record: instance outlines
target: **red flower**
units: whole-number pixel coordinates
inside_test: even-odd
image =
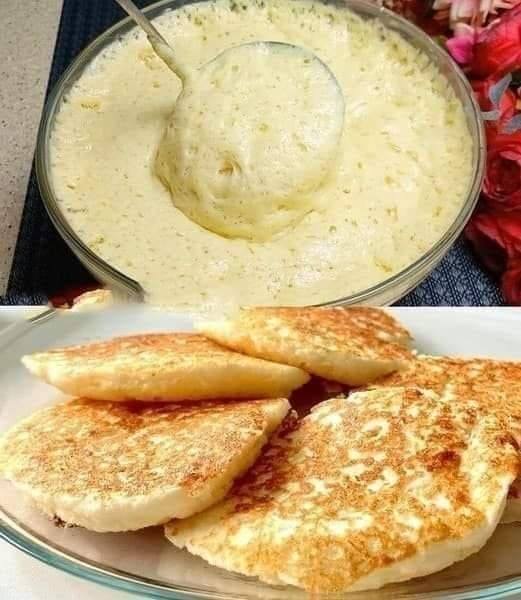
[[[473,61],[471,67],[472,73],[479,78],[485,78],[495,74],[500,75],[521,68],[521,4],[513,9],[505,12],[498,21],[481,32],[474,47]]]
[[[73,306],[75,298],[86,292],[95,290],[100,288],[100,284],[80,284],[71,286],[63,290],[59,293],[50,297],[50,303],[57,308],[69,308]]]
[[[465,230],[466,236],[471,242],[476,252],[486,267],[493,272],[497,274],[501,273],[505,269],[508,258],[507,245],[511,247],[512,245],[509,240],[505,239],[502,229],[503,221],[492,213],[484,213],[475,214]],[[515,241],[510,251],[511,254],[516,254],[516,247]]]
[[[501,134],[495,133],[488,129],[488,150],[486,174],[483,189],[483,193],[489,205],[497,208],[512,209],[516,208],[521,209],[521,130],[511,134]]]
[[[477,213],[466,228],[466,236],[471,242],[477,254],[488,269],[497,274],[504,273],[502,280],[502,288],[506,301],[510,304],[521,305],[521,212],[512,212],[500,211],[492,213],[488,212]]]
[[[516,112],[516,108],[517,98],[515,93],[511,89],[507,89],[503,94],[501,98],[498,106],[494,106],[490,98],[490,91],[500,78],[493,76],[487,79],[471,81],[471,84],[478,102],[482,111],[488,112],[497,109],[499,110],[499,117],[498,121],[487,121],[486,125],[496,127],[498,122],[504,123],[511,119]]]

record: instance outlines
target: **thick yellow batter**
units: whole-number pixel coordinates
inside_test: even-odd
[[[459,211],[468,189],[471,172],[471,141],[461,106],[435,68],[404,40],[374,23],[362,21],[344,9],[298,0],[262,0],[240,3],[218,0],[168,12],[156,20],[157,27],[183,56],[183,62],[199,67],[230,46],[254,40],[289,42],[309,49],[328,65],[340,83],[345,97],[344,133],[333,170],[313,201],[321,208],[309,212],[297,223],[268,241],[256,242],[219,236],[198,225],[174,206],[169,192],[155,173],[156,154],[180,89],[180,83],[155,54],[142,34],[137,31],[105,50],[84,73],[60,108],[51,142],[52,180],[63,211],[83,240],[104,259],[142,284],[150,302],[191,310],[228,310],[239,304],[307,304],[333,300],[378,283],[415,261],[441,237]],[[266,114],[266,126],[271,120],[282,116]]]
[[[266,241],[289,226],[296,225],[309,211],[323,209],[320,189],[335,166],[339,143],[343,133],[344,105],[343,92],[330,70],[312,53],[292,45],[260,42],[234,46],[187,77],[161,141],[156,161],[156,171],[171,191],[174,204],[194,221],[216,233],[234,238],[241,237],[257,241]]]

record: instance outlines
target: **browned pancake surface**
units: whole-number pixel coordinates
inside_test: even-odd
[[[382,387],[411,385],[431,389],[440,393],[449,390],[461,397],[466,397],[474,400],[484,407],[496,413],[500,413],[511,422],[517,438],[521,443],[521,362],[489,359],[457,358],[421,355],[407,363],[401,371],[383,377],[369,387]]]
[[[286,396],[309,379],[308,375],[299,369],[245,356],[222,347],[200,335],[188,333],[173,333],[169,334],[151,334],[122,337],[100,342],[81,345],[34,354],[24,357],[23,362],[30,371],[65,392],[74,395],[109,401],[139,400],[148,401],[161,400],[176,401],[221,398],[245,398]]]
[[[116,520],[123,522],[140,503],[144,506],[128,525],[128,529],[154,524],[154,516],[159,513],[163,521],[175,514],[185,516],[205,507],[220,499],[234,478],[251,464],[270,434],[282,420],[289,407],[288,401],[280,399],[172,404],[114,403],[77,399],[40,410],[5,434],[0,440],[0,468],[4,476],[29,494],[46,513],[56,515],[66,521],[100,530],[119,530],[106,521],[105,515],[110,513],[112,504],[121,505],[121,512],[116,515]],[[170,504],[161,505],[162,498],[171,499]],[[78,520],[69,520],[67,514],[73,514]]]
[[[213,564],[249,575],[255,575],[270,583],[290,583],[309,590],[334,591],[371,588],[436,571],[477,550],[495,528],[518,463],[517,454],[500,418],[483,412],[475,402],[442,397],[433,392],[393,387],[322,402],[304,420],[287,419],[278,435],[273,437],[252,469],[235,484],[226,500],[198,516],[168,524],[165,531],[173,543],[201,556]]]
[[[197,326],[204,335],[232,349],[253,356],[295,366],[315,375],[349,385],[359,385],[372,381],[377,377],[400,368],[403,361],[410,359],[412,355],[409,349],[410,335],[391,315],[380,309],[363,307],[333,308],[295,308],[259,307],[242,309],[236,317],[226,321],[203,323]]]

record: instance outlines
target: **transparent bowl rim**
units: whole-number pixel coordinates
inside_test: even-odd
[[[422,43],[426,45],[437,64],[444,65],[453,72],[466,95],[466,108],[469,112],[468,116],[474,123],[476,133],[472,179],[467,196],[457,216],[442,237],[423,255],[404,269],[385,280],[357,293],[319,304],[323,306],[365,304],[377,301],[379,296],[392,296],[396,301],[414,287],[431,271],[451,247],[468,221],[476,205],[483,180],[486,152],[484,125],[480,110],[468,81],[463,73],[439,45],[412,23],[384,8],[363,0],[339,0],[347,7],[372,18],[385,17],[386,22],[393,22],[399,25],[400,33],[405,33],[411,38],[422,39]],[[135,299],[144,300],[147,293],[138,282],[116,269],[89,248],[79,237],[70,225],[59,207],[50,177],[49,150],[50,135],[57,109],[71,79],[87,65],[106,42],[121,30],[131,25],[130,18],[119,22],[100,35],[81,52],[66,70],[52,90],[45,106],[38,134],[36,150],[36,174],[44,205],[52,222],[70,248],[95,276],[123,291]],[[146,12],[158,13],[164,8],[181,5],[179,0],[163,0],[147,7]]]
[[[85,580],[100,584],[106,587],[143,596],[167,600],[243,600],[243,596],[179,585],[175,586],[107,567],[95,561],[78,556],[55,545],[47,543],[41,536],[22,527],[0,507],[0,538],[26,554],[52,567]],[[394,592],[391,597],[395,600],[488,600],[511,597],[521,591],[521,577],[506,577],[486,587],[478,585],[412,594]],[[355,600],[361,597],[359,593],[351,594],[325,594],[330,600],[346,600],[351,597]],[[315,594],[317,600],[323,595]]]

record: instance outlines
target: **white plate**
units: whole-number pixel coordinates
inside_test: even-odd
[[[269,586],[209,566],[201,560],[175,548],[165,541],[159,528],[128,534],[94,534],[78,528],[64,529],[56,527],[27,506],[7,482],[0,481],[0,535],[29,554],[68,572],[114,587],[161,598],[299,598],[305,596],[296,590]],[[189,331],[193,321],[188,317],[143,306],[126,306],[88,313],[61,312],[54,317],[23,329],[6,347],[0,331],[0,432],[39,407],[61,397],[55,390],[31,377],[21,366],[20,358],[23,354],[49,348],[133,333],[176,330]],[[424,353],[521,359],[521,309],[396,308],[391,311],[414,333],[417,349]],[[442,572],[429,577],[368,594],[351,594],[349,598],[388,598],[392,590],[393,597],[494,598],[510,596],[521,591],[521,563],[517,550],[521,542],[521,527],[516,525],[500,526],[484,551]]]

